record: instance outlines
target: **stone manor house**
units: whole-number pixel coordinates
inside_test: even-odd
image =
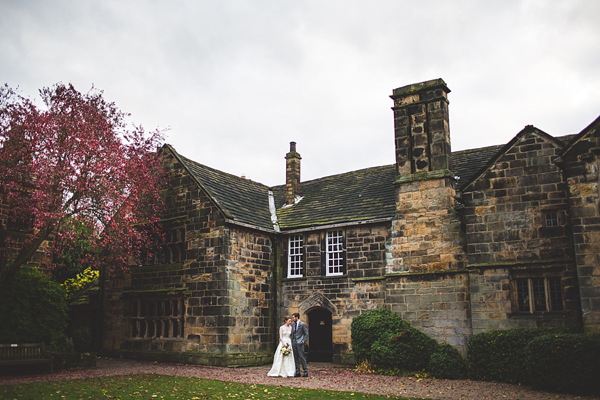
[[[440,342],[448,342],[464,352],[467,340],[474,334],[494,329],[552,326],[582,326],[587,331],[600,332],[600,216],[599,203],[600,117],[576,135],[555,137],[528,125],[506,144],[456,152],[451,152],[448,107],[448,88],[443,80],[438,79],[393,89],[394,141],[396,158],[393,164],[354,171],[304,182],[300,178],[300,156],[293,141],[286,156],[286,185],[270,187],[205,166],[188,158],[167,144],[161,150],[170,178],[163,223],[167,233],[165,245],[125,278],[106,281],[103,296],[103,348],[117,355],[226,366],[270,363],[283,317],[298,311],[309,326],[309,358],[314,361],[352,362],[350,321],[362,312],[385,306]]]

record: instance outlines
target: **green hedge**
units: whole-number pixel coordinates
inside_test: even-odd
[[[440,379],[464,379],[467,375],[467,362],[456,348],[448,344],[444,343],[445,344],[438,344],[433,354],[431,355],[427,371],[433,376]]]
[[[5,292],[0,294],[0,343],[26,343],[43,342],[48,345],[64,337],[64,333],[67,323],[67,305],[63,288],[57,283],[42,274],[36,268],[24,267],[17,272],[14,280]]]
[[[351,325],[352,346],[357,362],[368,361],[378,368],[395,369],[406,371],[418,371],[427,368],[430,358],[437,346],[437,342],[423,333],[414,328],[407,322],[394,313],[385,309],[378,309],[366,312],[354,318]]]
[[[600,394],[600,334],[550,334],[534,338],[526,347],[525,357],[531,383],[535,389],[560,392],[591,394]]]
[[[531,340],[542,335],[547,334],[547,330],[528,328],[518,328],[509,330],[499,330],[482,333],[475,335],[468,341],[467,346],[469,373],[470,379],[489,381],[513,383],[528,383],[529,377],[525,362],[525,349]]]

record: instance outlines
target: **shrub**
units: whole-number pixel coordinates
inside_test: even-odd
[[[446,343],[437,345],[435,350],[431,356],[429,361],[428,372],[436,378],[445,379],[464,379],[467,375],[467,362],[456,348]]]
[[[551,391],[588,394],[600,394],[600,334],[550,334],[535,338],[526,346],[526,363],[532,386],[536,389]]]
[[[366,312],[352,319],[351,328],[352,348],[355,356],[356,362],[369,361],[371,348],[374,342],[386,334],[393,331],[400,331],[408,325],[407,323],[388,310],[382,308]]]
[[[377,309],[362,314],[353,319],[351,327],[352,331],[352,344],[357,362],[368,361],[379,368],[394,369],[409,371],[417,371],[426,368],[430,357],[436,346],[437,342],[415,328],[391,311],[383,309]]]
[[[75,350],[74,343],[72,338],[65,336],[54,339],[48,348],[50,352],[57,354],[75,354]]]
[[[79,328],[74,330],[72,340],[73,340],[74,350],[79,353],[89,352],[93,350],[93,340],[91,330],[88,328]]]
[[[7,343],[42,342],[48,344],[63,337],[67,322],[67,307],[64,290],[58,284],[42,274],[36,268],[22,267],[17,273],[12,283],[5,292],[0,294],[0,342]]]
[[[532,339],[548,333],[548,330],[528,328],[518,328],[509,330],[497,330],[474,335],[467,344],[469,374],[472,379],[490,381],[513,383],[528,383],[528,373],[524,360],[525,348]]]

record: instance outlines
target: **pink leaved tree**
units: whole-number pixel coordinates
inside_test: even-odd
[[[128,115],[120,111],[114,104],[105,100],[102,92],[94,89],[87,93],[80,93],[71,85],[59,84],[39,91],[44,107],[39,107],[31,100],[17,94],[6,85],[0,88],[0,216],[3,220],[0,226],[0,291],[9,284],[21,266],[25,265],[45,245],[56,254],[76,236],[74,226],[85,226],[93,256],[82,262],[113,274],[118,268],[128,268],[143,248],[155,248],[161,238],[159,219],[163,205],[161,195],[164,176],[157,150],[163,135],[159,130],[147,135],[140,126],[128,126],[125,120]]]

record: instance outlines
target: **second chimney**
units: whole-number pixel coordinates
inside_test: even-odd
[[[290,142],[290,151],[285,155],[286,163],[286,204],[294,204],[296,198],[300,193],[300,162],[301,158],[299,153],[296,152],[296,142]]]

